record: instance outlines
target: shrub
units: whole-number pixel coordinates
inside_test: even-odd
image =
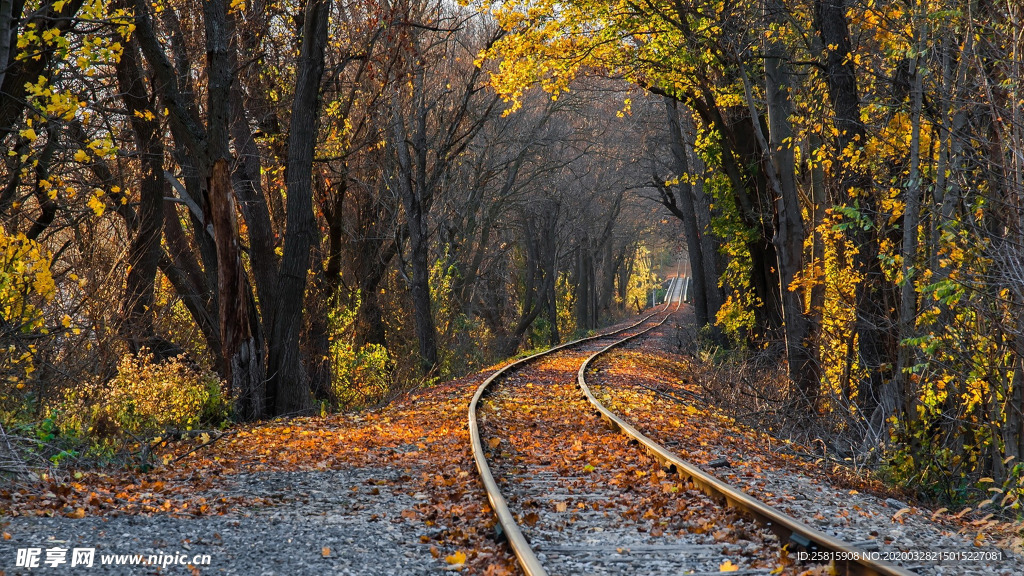
[[[94,382],[76,390],[70,390],[57,410],[62,431],[68,434],[94,435],[104,437],[124,434],[137,435],[153,435],[168,430],[191,430],[201,423],[219,425],[227,416],[227,407],[221,392],[221,384],[216,375],[191,365],[181,356],[157,363],[147,351],[137,355],[127,354],[119,362],[116,376],[105,382]]]
[[[344,340],[335,341],[331,349],[332,359],[334,392],[337,400],[338,407],[343,409],[354,408],[383,401],[391,387],[394,369],[394,364],[386,348],[376,344],[367,344],[357,350],[352,344]]]

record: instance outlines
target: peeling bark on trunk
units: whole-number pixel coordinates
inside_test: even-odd
[[[221,354],[227,364],[227,379],[238,417],[244,421],[263,417],[265,413],[264,373],[262,369],[261,348],[250,321],[249,290],[242,265],[238,241],[236,216],[231,179],[227,160],[221,159],[214,163],[212,176],[209,181],[210,216],[216,236],[217,252],[219,262],[218,291],[221,303],[229,303],[220,307],[219,330],[221,337]]]

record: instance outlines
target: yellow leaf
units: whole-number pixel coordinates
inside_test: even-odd
[[[70,518],[77,519],[81,519],[85,517],[87,512],[82,508],[78,508],[74,511],[66,515]]]
[[[720,572],[734,572],[739,570],[739,566],[734,564],[729,560],[728,560],[720,565]]]
[[[101,200],[95,196],[93,196],[88,200],[87,205],[92,209],[96,216],[102,216],[105,210],[105,206]]]
[[[81,149],[80,149],[74,154],[74,159],[79,162],[83,162],[88,161],[89,157],[88,153]]]
[[[460,564],[464,564],[467,558],[466,553],[459,551],[454,554],[446,557],[445,560],[448,564],[453,565]]]

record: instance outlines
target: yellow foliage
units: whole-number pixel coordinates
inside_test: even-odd
[[[635,302],[646,302],[648,295],[655,286],[657,280],[652,271],[650,252],[645,245],[639,244],[636,248],[633,267],[627,285],[625,301],[618,303],[623,306],[628,307]]]
[[[219,420],[224,418],[220,382],[213,373],[191,366],[182,356],[163,362],[154,362],[151,354],[144,352],[138,355],[128,354],[120,360],[116,376],[107,382],[95,381],[69,391],[57,409],[61,428],[68,432],[87,434],[108,435],[123,433],[136,434],[151,434],[170,429],[191,430],[204,420]]]
[[[821,387],[827,393],[852,399],[857,396],[856,382],[860,380],[857,376],[861,370],[857,362],[859,343],[856,333],[856,295],[858,286],[862,280],[862,274],[856,270],[854,259],[858,249],[839,227],[846,220],[842,214],[829,211],[818,229],[824,245],[820,282],[824,282],[824,300],[821,315],[821,341],[819,345],[822,366]]]
[[[27,238],[24,234],[9,235],[0,227],[0,307],[5,323],[4,330],[0,334],[4,339],[0,344],[0,373],[6,385],[18,390],[24,389],[26,380],[36,371],[34,360],[36,350],[34,344],[27,344],[16,335],[36,332],[45,333],[44,319],[40,306],[52,300],[56,291],[50,269],[48,256],[36,242]],[[6,340],[10,336],[16,336],[11,341]]]
[[[90,197],[87,204],[93,211],[96,216],[102,216],[105,210],[105,206],[102,200],[98,196],[95,192]]]

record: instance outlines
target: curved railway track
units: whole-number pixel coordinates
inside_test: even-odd
[[[680,573],[680,569],[695,570],[692,574],[717,573],[739,558],[750,566],[736,574],[767,574],[780,546],[822,552],[849,560],[835,563],[839,573],[852,575],[913,576],[913,572],[866,558],[862,551],[800,522],[734,488],[702,470],[648,438],[597,400],[586,382],[587,367],[601,355],[662,325],[681,306],[681,281],[669,285],[665,305],[635,323],[615,331],[570,342],[513,362],[490,376],[478,388],[469,406],[469,427],[474,459],[499,525],[499,533],[506,537],[523,571],[530,576],[576,572],[622,574]],[[565,405],[576,402],[580,418],[572,424],[579,427],[588,408],[610,425],[611,431],[590,421],[590,430],[571,440],[556,420],[541,424],[541,402],[554,400]],[[643,485],[623,481],[648,474],[637,462],[604,462],[598,457],[612,441],[610,435],[642,448],[664,466]],[[526,428],[550,444],[538,452],[515,444]],[[595,459],[605,476],[593,473],[594,466],[573,460],[575,453]],[[648,528],[631,515],[637,506],[647,507]],[[722,511],[696,517],[697,535],[685,533],[695,525],[694,514],[711,506]],[[679,504],[675,509],[656,493],[660,490]],[[575,373],[575,381],[564,382],[568,364]],[[747,527],[746,518],[756,520],[763,528]],[[689,489],[679,490],[674,475]],[[658,522],[656,515],[664,514],[667,520]]]

